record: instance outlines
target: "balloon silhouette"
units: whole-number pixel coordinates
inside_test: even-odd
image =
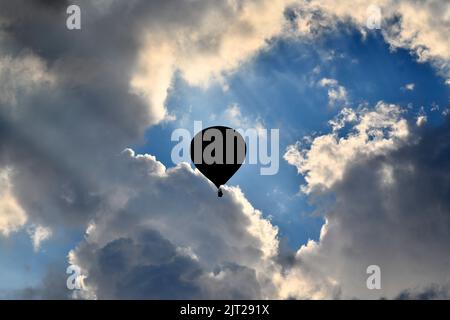
[[[215,126],[204,129],[195,135],[191,142],[190,149],[191,159],[198,170],[211,181],[213,182],[218,189],[218,196],[222,197],[223,194],[220,186],[224,185],[236,172],[244,161],[246,156],[246,144],[242,136],[235,130],[231,128],[223,126]]]

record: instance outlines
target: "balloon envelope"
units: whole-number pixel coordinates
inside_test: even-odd
[[[241,135],[235,130],[231,128],[223,126],[215,126],[204,129],[195,135],[191,142],[190,149],[191,159],[199,171],[214,183],[217,188],[226,183],[231,178],[244,162],[246,154],[246,146],[245,141]],[[219,197],[221,193],[219,189]]]

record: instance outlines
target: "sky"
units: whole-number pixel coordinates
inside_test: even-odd
[[[216,1],[189,0],[151,1],[0,1],[0,299],[107,299],[136,298],[171,299],[430,299],[450,297],[450,139],[450,43],[446,36],[450,30],[450,4],[443,0],[417,1],[238,0]],[[170,139],[175,129],[183,128],[194,134],[194,121],[202,121],[203,127],[222,125],[234,128],[279,129],[278,171],[272,175],[261,175],[261,164],[244,164],[223,188],[224,196],[218,199],[214,185],[190,163],[174,163],[170,155],[177,142]],[[80,6],[81,29],[68,30],[66,9],[72,4]],[[74,291],[67,286],[67,266],[78,266],[82,288]],[[380,267],[381,288],[368,289],[368,266]],[[380,26],[373,28],[374,10]]]

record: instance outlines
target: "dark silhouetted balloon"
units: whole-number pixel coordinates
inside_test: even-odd
[[[244,161],[246,156],[246,145],[242,136],[235,130],[231,128],[222,126],[217,126],[204,129],[195,135],[191,142],[190,149],[191,159],[200,172],[213,182],[218,189],[218,196],[221,197],[222,193],[220,186],[224,185],[235,173],[240,167]]]

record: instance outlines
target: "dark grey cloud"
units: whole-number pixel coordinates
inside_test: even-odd
[[[261,297],[260,287],[256,275],[255,270],[232,263],[218,267],[213,270],[205,270],[197,260],[177,252],[175,246],[157,232],[152,230],[145,230],[135,240],[128,238],[121,238],[112,241],[102,248],[91,251],[86,247],[79,250],[78,259],[83,260],[83,253],[89,254],[84,258],[89,259],[89,277],[84,281],[88,287],[92,283],[97,288],[95,293],[97,298],[104,299],[208,299],[212,298],[233,299],[250,299]],[[224,279],[210,283],[208,272],[216,275],[225,274]]]
[[[101,299],[115,298],[130,299],[134,298],[143,299],[168,298],[185,299],[199,297],[199,289],[196,283],[201,273],[201,269],[197,262],[188,257],[179,255],[173,245],[156,231],[150,230],[144,230],[135,240],[128,238],[121,238],[113,240],[103,247],[93,252],[86,248],[80,252],[81,256],[85,252],[90,253],[86,258],[90,260],[89,278],[85,281],[88,286],[91,280],[97,288],[96,293],[97,297]]]
[[[450,122],[447,118],[444,124],[437,126],[416,127],[412,122],[409,127],[409,137],[395,148],[376,154],[367,154],[361,153],[347,161],[343,176],[327,188],[317,192],[314,202],[320,205],[321,201],[331,196],[334,200],[321,207],[327,221],[319,243],[310,243],[296,254],[298,265],[290,270],[295,277],[304,281],[314,294],[325,296],[332,296],[332,290],[339,289],[342,298],[396,298],[445,297],[444,293],[447,289],[444,285],[436,294],[426,289],[436,284],[445,284],[450,274],[450,256],[448,252],[450,239]],[[369,276],[366,272],[368,265],[378,265],[381,269],[381,290],[369,290],[366,286],[366,281]],[[410,293],[407,288],[415,288]],[[365,141],[368,149],[370,142]],[[316,283],[321,285],[315,288]]]
[[[195,24],[199,17],[210,5],[200,6],[196,3],[188,7],[185,1],[130,1],[104,2],[76,1],[82,7],[82,31],[68,31],[65,26],[67,1],[0,1],[0,12],[3,20],[2,62],[7,70],[0,79],[2,91],[8,99],[0,100],[0,165],[13,167],[15,194],[23,207],[36,223],[51,225],[86,223],[102,203],[107,186],[111,183],[109,177],[119,170],[114,162],[124,148],[141,142],[146,128],[154,122],[152,108],[142,97],[130,91],[130,84],[142,39],[143,29],[159,26],[164,30],[174,24]],[[42,73],[39,78],[35,74]]]
[[[0,145],[2,165],[14,167],[14,183],[15,193],[24,209],[36,222],[48,225],[72,223],[85,223],[101,203],[103,184],[109,183],[107,178],[115,168],[111,164],[125,147],[141,140],[145,129],[151,121],[151,112],[143,100],[129,91],[129,82],[138,40],[133,30],[124,25],[118,26],[111,17],[88,12],[95,9],[87,2],[83,4],[83,20],[88,31],[70,32],[65,28],[66,16],[64,2],[37,2],[21,1],[15,2],[1,1],[1,17],[5,17],[6,47],[4,54],[10,60],[3,60],[4,65],[10,62],[8,75],[3,79],[6,90],[17,91],[9,93],[15,96],[15,101],[3,101],[0,109],[1,131]],[[37,71],[48,75],[28,81]],[[11,81],[17,82],[15,87],[7,87]]]
[[[414,290],[410,289],[403,291],[395,298],[401,300],[446,300],[450,299],[449,291],[450,292],[448,285],[444,284],[432,284],[424,288],[418,290]]]
[[[278,242],[276,238],[277,230],[249,204],[239,189],[226,189],[224,198],[219,201],[212,185],[200,174],[184,164],[168,170],[151,156],[135,155],[128,149],[122,156],[123,165],[127,170],[114,193],[116,195],[93,221],[88,229],[86,237],[69,256],[70,263],[79,265],[86,276],[86,292],[79,293],[100,298],[218,298],[226,299],[241,298],[261,298],[277,295],[274,277],[281,273],[276,261]]]
[[[43,300],[62,300],[71,299],[71,291],[67,290],[66,284],[67,276],[69,276],[65,273],[66,263],[57,262],[46,270],[41,282],[38,286],[34,286],[26,287],[21,289],[8,291],[4,297],[6,299]]]

